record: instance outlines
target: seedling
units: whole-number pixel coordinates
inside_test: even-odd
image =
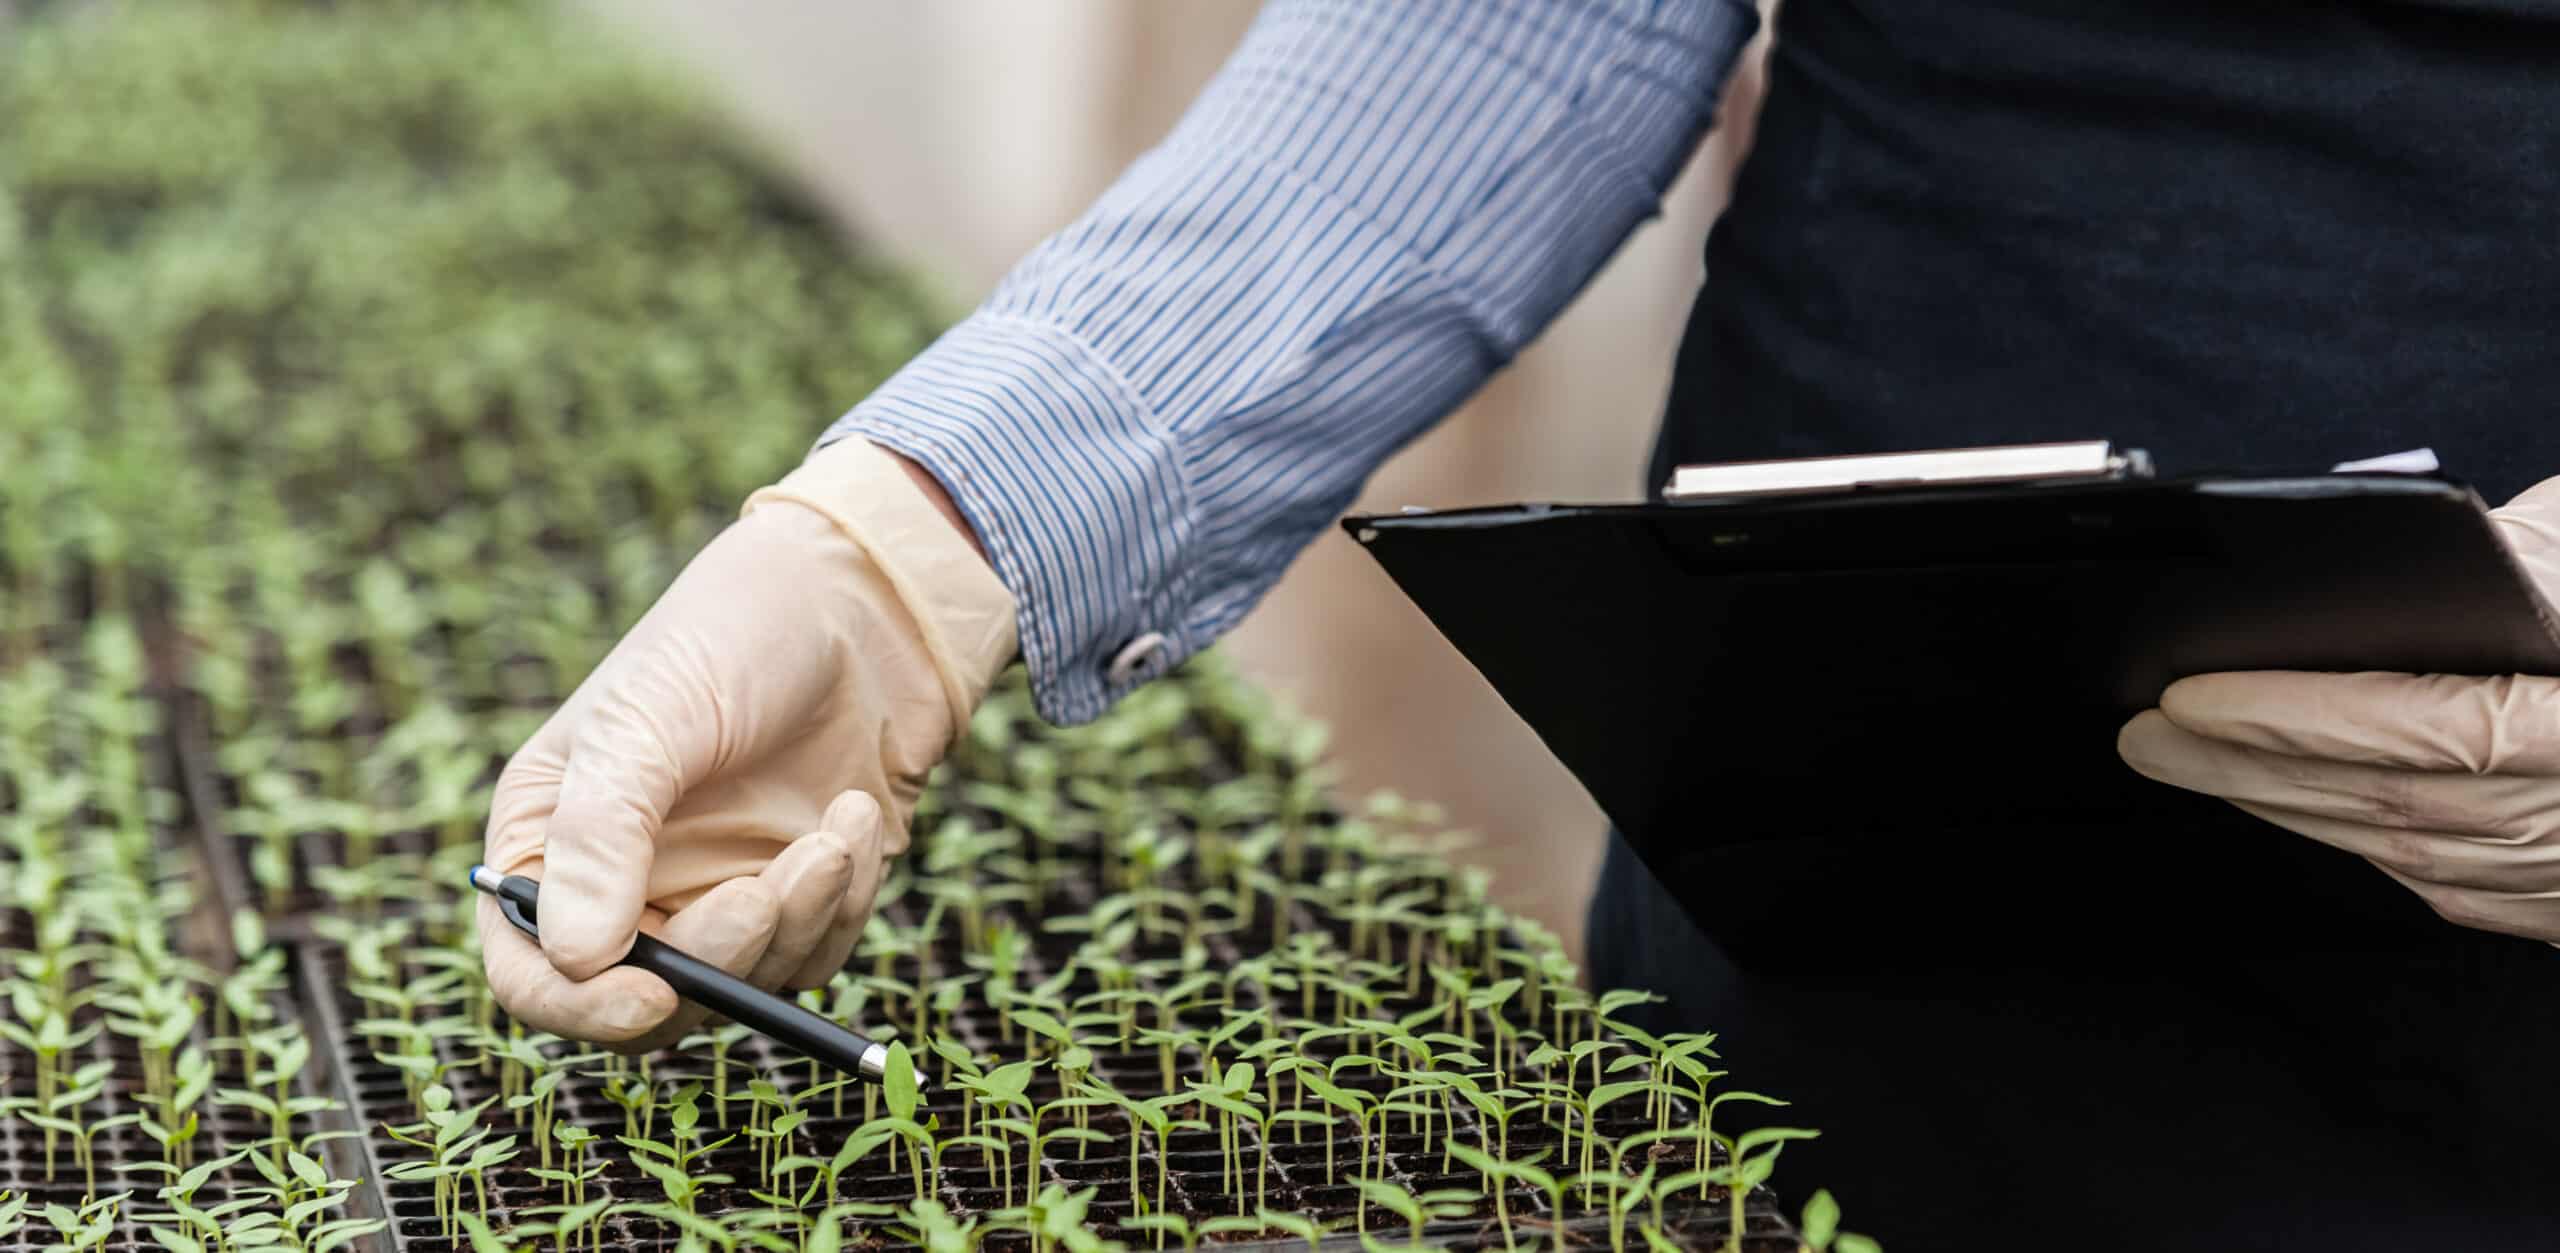
[[[1882,1253],[1882,1245],[1871,1237],[1839,1229],[1840,1207],[1828,1190],[1818,1189],[1807,1202],[1799,1225],[1801,1253]]]
[[[127,1194],[119,1192],[106,1197],[87,1201],[75,1208],[58,1203],[49,1203],[42,1208],[41,1215],[54,1234],[57,1248],[68,1251],[101,1248],[114,1234],[122,1206]]]
[[[1508,1208],[1508,1195],[1513,1182],[1529,1183],[1549,1192],[1553,1203],[1550,1212],[1562,1214],[1561,1192],[1550,1175],[1536,1168],[1535,1161],[1546,1155],[1542,1152],[1529,1161],[1502,1160],[1471,1146],[1456,1144],[1451,1150],[1481,1177],[1488,1192],[1495,1198],[1498,1221],[1502,1229],[1507,1249],[1516,1249],[1516,1239]]]
[[[448,1087],[434,1083],[423,1092],[424,1115],[419,1123],[406,1127],[385,1127],[386,1135],[427,1152],[430,1160],[393,1166],[384,1173],[390,1178],[432,1180],[437,1214],[443,1221],[446,1238],[454,1238],[460,1227],[462,1188],[466,1181],[472,1186],[473,1216],[486,1221],[488,1210],[486,1171],[511,1159],[516,1152],[516,1137],[492,1137],[478,1119],[495,1098],[458,1108]]]
[[[20,1117],[46,1132],[46,1177],[51,1178],[54,1171],[54,1149],[59,1135],[72,1145],[74,1166],[81,1172],[86,1195],[96,1195],[96,1163],[93,1148],[94,1137],[104,1132],[140,1121],[140,1113],[129,1112],[91,1121],[84,1119],[84,1109],[103,1094],[113,1063],[101,1060],[83,1065],[73,1072],[67,1084],[59,1085],[51,1097],[9,1102],[0,1107],[14,1109]]]
[[[630,1162],[659,1181],[667,1201],[688,1216],[695,1214],[698,1198],[707,1185],[734,1181],[727,1175],[697,1171],[697,1161],[737,1138],[733,1135],[705,1143],[700,1140],[702,1084],[690,1082],[677,1090],[668,1106],[668,1127],[671,1143],[623,1136],[619,1142],[633,1151]]]
[[[1779,1153],[1787,1142],[1816,1138],[1820,1133],[1809,1129],[1769,1127],[1756,1129],[1724,1142],[1727,1165],[1722,1181],[1727,1188],[1729,1215],[1727,1247],[1730,1253],[1740,1253],[1744,1233],[1746,1198],[1771,1176]]]
[[[1409,1229],[1409,1247],[1424,1247],[1423,1226],[1433,1218],[1460,1218],[1472,1211],[1475,1194],[1462,1190],[1440,1190],[1417,1196],[1401,1185],[1385,1181],[1364,1179],[1356,1182],[1363,1199],[1359,1221],[1359,1231],[1365,1238],[1367,1209],[1373,1204],[1387,1210],[1406,1221]]]
[[[915,1193],[920,1200],[928,1196],[930,1188],[938,1188],[941,1143],[934,1134],[939,1119],[916,1122],[921,1097],[915,1081],[913,1057],[903,1040],[888,1045],[882,1082],[878,1086],[889,1115],[867,1121],[856,1135],[876,1130],[891,1133],[906,1152]]]
[[[563,1123],[550,1127],[549,1138],[558,1142],[559,1167],[539,1166],[532,1170],[534,1177],[558,1185],[563,1213],[573,1212],[587,1204],[589,1186],[604,1169],[603,1162],[589,1162],[589,1152],[599,1138],[579,1125]],[[584,1224],[564,1224],[571,1232]],[[550,1160],[546,1149],[543,1160]]]
[[[58,1137],[70,1128],[61,1113],[80,1102],[64,1102],[65,1088],[80,1086],[78,1075],[65,1069],[63,1057],[93,1041],[104,1027],[96,1022],[76,1030],[71,1027],[71,1005],[66,995],[40,997],[36,986],[22,981],[11,990],[14,1019],[0,1019],[0,1038],[5,1038],[31,1053],[35,1062],[36,1092],[32,1101],[18,1107],[52,1121],[35,1123],[43,1130],[45,1168],[48,1179],[53,1175]],[[103,1073],[90,1075],[90,1082],[102,1081]]]

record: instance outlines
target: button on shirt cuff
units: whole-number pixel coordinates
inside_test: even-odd
[[[1113,684],[1124,684],[1152,677],[1160,671],[1157,664],[1167,651],[1170,641],[1161,633],[1149,632],[1133,640],[1114,656],[1106,672],[1106,679]]]

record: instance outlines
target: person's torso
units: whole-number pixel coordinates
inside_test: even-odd
[[[2108,0],[1788,0],[1779,16],[1760,128],[1709,256],[1648,486],[1685,462],[2100,437],[2151,450],[2167,472],[2316,469],[2339,460],[2429,445],[2494,503],[2560,467],[2560,168],[2560,2],[2237,4]],[[2560,968],[2539,945],[2456,930],[2354,859],[2218,809],[2191,829],[2156,832],[2157,856],[2097,862],[2070,831],[2020,853],[2008,878],[1933,876],[1925,843],[1767,842],[1653,869],[1725,886],[1707,935],[1771,952],[1866,903],[1872,968],[1724,964],[1677,939],[1686,922],[1611,871],[1594,914],[1595,977],[1679,988],[1673,1012],[1726,1034],[1735,1071],[1800,1100],[1796,1115],[1834,1134],[1788,1155],[1798,1186],[1832,1183],[1905,1248],[2038,1247],[2560,1247],[2560,1193],[2518,1166],[2560,1151],[2560,1105],[2537,1069],[2560,1054]],[[1926,926],[1971,926],[1997,941],[1963,969],[1898,968],[1874,937]]]
[[[2145,0],[1796,0],[1781,9],[1756,144],[1708,248],[1708,277],[1664,434],[1668,463],[2077,437],[2150,448],[2168,471],[2314,465],[2425,444],[2496,502],[2560,467],[2560,427],[2549,411],[2560,376],[2560,2],[2226,4]]]

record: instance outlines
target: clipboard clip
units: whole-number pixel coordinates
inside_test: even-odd
[[[1665,489],[1665,499],[1674,502],[2006,482],[2080,481],[2152,477],[2150,454],[2140,449],[2118,449],[2111,441],[2095,440],[1890,453],[1714,463],[1678,467]]]

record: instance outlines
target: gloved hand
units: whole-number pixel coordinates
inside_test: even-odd
[[[527,1026],[636,1053],[675,1042],[703,1017],[653,974],[616,966],[640,929],[768,989],[819,986],[845,962],[868,917],[888,857],[905,851],[908,819],[927,773],[949,748],[1016,645],[1014,603],[944,499],[910,464],[858,438],[833,445],[748,501],[741,517],[700,552],[643,618],[507,765],[496,787],[484,859],[493,869],[541,879],[540,947],[508,925],[485,897],[478,918],[489,985],[500,1005]]]
[[[2120,732],[2119,752],[2133,768],[2154,779],[2221,797],[2279,826],[2364,857],[2424,899],[2441,917],[2464,926],[2560,943],[2560,679],[2530,676],[2469,677],[2383,673],[2240,672],[2195,676],[2168,686],[2157,709],[2138,715]],[[2492,515],[2511,549],[2547,599],[2560,603],[2560,478],[2530,489]]]

